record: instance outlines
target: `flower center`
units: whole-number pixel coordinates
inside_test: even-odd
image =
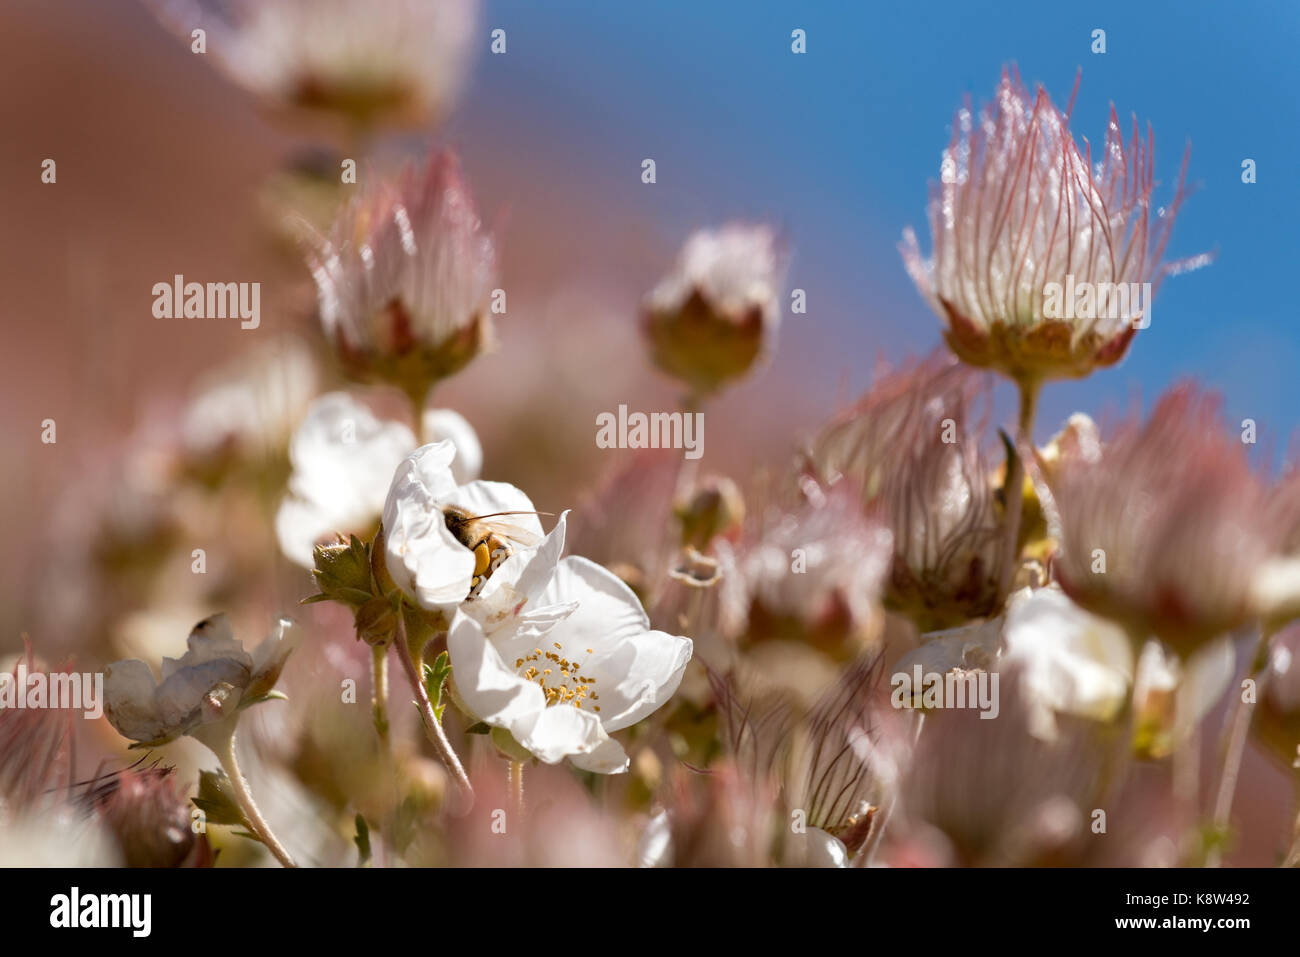
[[[581,672],[581,664],[564,657],[561,643],[554,642],[554,651],[535,648],[529,655],[517,658],[515,665],[518,675],[541,686],[546,698],[546,705],[570,704],[581,710],[584,701],[588,702],[594,712],[600,712],[600,706],[594,703],[600,699],[594,688],[596,678],[584,676]],[[591,654],[593,649],[587,648],[586,653]]]

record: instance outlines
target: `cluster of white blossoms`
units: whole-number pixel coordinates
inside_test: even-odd
[[[604,774],[626,770],[628,756],[608,734],[638,722],[666,702],[677,688],[694,649],[690,639],[653,630],[637,596],[612,572],[579,556],[562,557],[566,520],[563,514],[545,538],[530,499],[508,483],[478,481],[458,485],[452,471],[457,448],[446,441],[426,445],[407,456],[394,475],[383,513],[385,559],[389,573],[406,598],[423,609],[449,616],[448,645],[455,694],[474,719],[509,732],[516,742],[541,761],[554,764],[567,757],[575,766]],[[453,515],[492,516],[510,512],[511,525],[487,536],[502,550],[486,557],[478,542],[464,543],[449,528],[448,511]]]

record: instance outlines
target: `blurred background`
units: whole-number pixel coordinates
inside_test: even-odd
[[[926,194],[964,92],[983,104],[1007,62],[1063,104],[1083,68],[1072,124],[1076,136],[1102,141],[1109,104],[1155,129],[1157,197],[1168,199],[1185,143],[1192,143],[1189,181],[1199,187],[1178,218],[1168,257],[1215,251],[1214,264],[1163,285],[1148,328],[1119,367],[1046,389],[1038,419],[1041,440],[1078,408],[1097,415],[1150,401],[1171,382],[1190,375],[1224,392],[1230,419],[1255,418],[1267,455],[1284,452],[1300,395],[1293,306],[1277,289],[1294,266],[1300,183],[1291,168],[1300,149],[1297,7],[1284,3],[1097,3],[1061,9],[1017,1],[987,12],[960,4],[879,6],[766,2],[624,4],[489,2],[482,8],[479,49],[460,103],[441,129],[385,140],[390,158],[446,143],[458,151],[481,211],[500,239],[508,313],[498,325],[501,347],[435,396],[470,419],[485,443],[485,476],[524,486],[543,510],[571,508],[619,456],[594,447],[595,414],[618,407],[671,409],[676,389],[652,370],[636,335],[637,306],[692,229],[736,219],[775,223],[793,256],[787,286],[807,290],[807,315],[785,315],[772,365],[725,394],[707,415],[705,466],[718,472],[786,462],[800,438],[865,387],[878,357],[896,361],[934,348],[940,327],[906,277],[895,245],[908,224],[926,237]],[[256,103],[131,0],[6,0],[0,8],[1,183],[0,272],[3,276],[0,422],[7,442],[0,507],[8,547],[0,551],[0,652],[17,651],[26,632],[37,647],[76,648],[77,615],[44,616],[42,604],[85,601],[51,559],[81,489],[107,482],[115,449],[173,415],[220,363],[288,335],[314,342],[313,288],[306,268],[268,235],[261,192],[271,175],[317,140],[264,117]],[[262,283],[261,325],[153,318],[151,287],[179,273],[195,280]],[[1271,836],[1286,818],[1280,773],[1249,765],[1270,787],[1240,794],[1243,807],[1256,800]],[[42,419],[57,421],[57,445],[40,443]],[[489,32],[506,30],[507,53],[489,53]],[[43,159],[57,160],[57,184],[40,182]],[[791,53],[792,29],[807,31],[807,54]],[[656,160],[657,183],[641,183],[642,159]],[[1092,30],[1106,30],[1106,53],[1091,53]],[[1241,183],[1244,159],[1257,163],[1257,183]],[[209,552],[235,549],[215,528]],[[1006,418],[1011,396],[999,393],[998,416]]]

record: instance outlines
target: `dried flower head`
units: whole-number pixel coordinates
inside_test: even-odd
[[[251,656],[234,637],[226,615],[215,615],[197,624],[187,640],[188,650],[180,659],[163,658],[161,683],[157,682],[149,666],[138,658],[115,662],[105,670],[105,714],[118,733],[140,745],[159,745],[186,734],[198,736],[205,725],[222,722],[242,709],[261,702],[270,695],[296,639],[291,621],[282,619]]]
[[[492,344],[489,297],[496,283],[496,255],[492,240],[482,226],[455,156],[446,152],[432,156],[422,173],[408,168],[396,181],[378,180],[341,213],[328,238],[321,237],[309,258],[317,288],[320,319],[326,336],[348,371],[361,380],[377,380],[397,385],[413,396],[420,407],[431,383],[455,373]]]
[[[906,229],[901,249],[910,276],[945,324],[944,336],[955,353],[971,365],[995,369],[1030,388],[1047,379],[1080,377],[1122,359],[1136,330],[1149,322],[1149,302],[1119,301],[1119,285],[1151,283],[1152,294],[1164,276],[1204,264],[1206,257],[1162,265],[1161,260],[1183,197],[1187,155],[1170,205],[1153,210],[1154,140],[1148,127],[1146,139],[1140,139],[1136,117],[1127,144],[1112,106],[1102,157],[1094,168],[1090,144],[1080,153],[1069,128],[1070,108],[1060,111],[1041,87],[1032,95],[1014,70],[1004,71],[994,100],[975,118],[968,103],[955,114],[952,140],[943,155],[939,185],[931,187],[929,214],[933,253],[924,260],[913,232]],[[1053,308],[1052,296],[1071,296],[1086,288],[1107,291],[1087,309]]]
[[[886,606],[910,617],[925,632],[993,614],[1003,599],[1000,577],[1004,544],[989,464],[979,444],[973,406],[980,379],[951,357],[936,354],[923,362],[880,378],[855,406],[839,416],[814,439],[806,466],[824,486],[843,481],[859,492],[863,506],[879,512],[892,530],[894,558],[885,589]]]
[[[774,232],[768,227],[732,224],[717,230],[699,230],[688,238],[671,270],[647,296],[644,306],[643,328],[656,366],[686,384],[695,398],[708,395],[749,371],[773,346],[780,319],[779,298],[785,264]]]

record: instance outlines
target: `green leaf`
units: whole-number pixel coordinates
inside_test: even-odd
[[[207,823],[221,825],[232,825],[252,830],[251,826],[235,801],[230,780],[222,771],[200,771],[198,793],[191,802],[204,813]]]
[[[442,700],[442,691],[446,681],[451,673],[451,668],[447,651],[442,651],[431,665],[427,663],[424,666],[424,676],[427,692],[437,720],[441,722],[446,705]]]
[[[266,694],[247,699],[241,700],[237,710],[241,710],[271,700],[288,700],[288,696],[281,692],[276,690],[272,690]]]
[[[356,834],[354,840],[359,852],[359,861],[358,866],[363,867],[369,863],[372,853],[369,827],[362,814],[357,813],[355,817]]]

